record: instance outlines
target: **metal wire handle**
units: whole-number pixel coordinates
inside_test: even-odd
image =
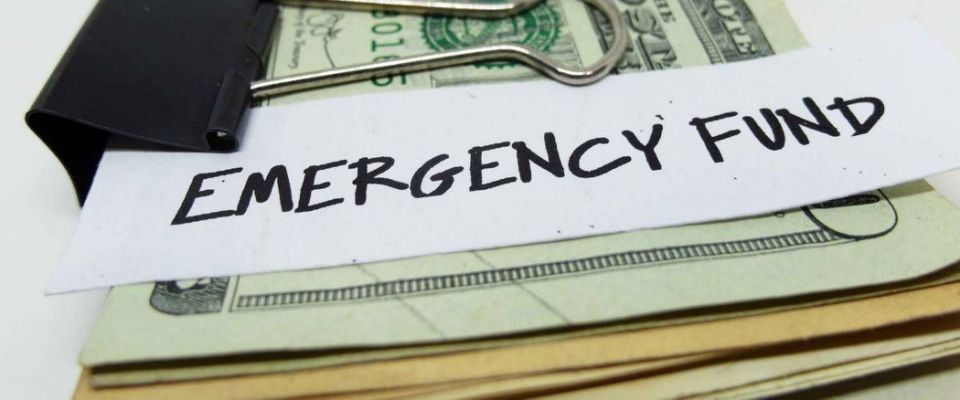
[[[582,0],[605,15],[612,29],[613,40],[608,50],[598,61],[584,68],[570,68],[561,66],[538,51],[524,45],[512,44],[486,45],[353,66],[349,66],[253,82],[251,86],[251,96],[256,99],[371,79],[377,77],[401,73],[418,72],[433,69],[494,60],[510,60],[522,63],[562,83],[579,86],[593,83],[605,77],[622,57],[627,48],[626,32],[618,10],[611,0]],[[306,5],[353,9],[372,9],[472,17],[500,17],[512,15],[539,4],[542,0],[511,0],[505,3],[489,3],[401,0],[331,0],[321,1],[299,0],[284,0],[282,4]]]
[[[360,10],[386,10],[412,14],[439,14],[462,17],[491,18],[501,18],[511,16],[538,5],[544,0],[509,0],[505,2],[487,3],[468,1],[393,0],[276,0],[278,4],[293,6],[317,7],[319,6],[339,9]]]

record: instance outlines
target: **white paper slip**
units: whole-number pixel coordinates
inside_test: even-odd
[[[241,151],[229,154],[191,153],[111,149],[104,156],[74,237],[47,291],[57,293],[127,283],[313,268],[512,245],[737,217],[776,211],[909,181],[960,166],[960,67],[917,25],[911,21],[859,39],[760,60],[676,71],[613,76],[588,87],[574,88],[547,81],[354,96],[251,111]]]

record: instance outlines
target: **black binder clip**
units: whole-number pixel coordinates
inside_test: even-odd
[[[82,203],[111,134],[175,148],[203,151],[232,151],[242,137],[238,129],[242,116],[252,101],[260,98],[391,75],[492,60],[510,60],[523,63],[564,84],[584,85],[606,77],[627,49],[627,37],[616,7],[610,0],[583,0],[606,16],[613,39],[604,57],[586,68],[565,68],[528,46],[509,44],[487,45],[260,81],[278,8],[276,4],[254,0],[100,0],[60,61],[26,117],[27,124],[59,158],[70,175]],[[466,17],[497,18],[512,15],[538,4],[541,0],[510,0],[504,3],[413,0],[332,0],[326,1],[288,0],[290,4],[352,9],[376,9],[425,14],[443,14]]]

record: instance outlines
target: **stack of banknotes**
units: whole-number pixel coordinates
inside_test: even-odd
[[[756,217],[539,244],[306,271],[140,284],[113,288],[80,359],[85,369],[76,389],[77,399],[289,398],[445,398],[528,397],[593,398],[762,397],[802,391],[960,354],[960,267],[951,267],[960,257],[960,210],[921,181]],[[283,8],[266,74],[280,76],[490,43],[524,43],[570,65],[585,65],[600,57],[609,39],[609,23],[578,0],[550,0],[513,18],[490,20],[292,7]],[[655,73],[659,69],[697,67],[781,54],[805,46],[803,38],[780,0],[615,0],[631,34],[631,48],[614,73]],[[262,108],[333,96],[544,78],[512,62],[490,62],[454,68],[377,78],[370,81],[271,99]]]

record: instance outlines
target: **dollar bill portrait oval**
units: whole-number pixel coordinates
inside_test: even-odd
[[[481,19],[438,15],[424,17],[421,24],[423,38],[429,47],[436,51],[442,51],[494,44],[521,44],[542,52],[548,52],[560,35],[561,18],[559,12],[550,5],[545,2],[533,8],[511,17],[498,19]],[[510,61],[494,61],[474,64],[479,67],[494,68],[501,68],[517,65]]]

